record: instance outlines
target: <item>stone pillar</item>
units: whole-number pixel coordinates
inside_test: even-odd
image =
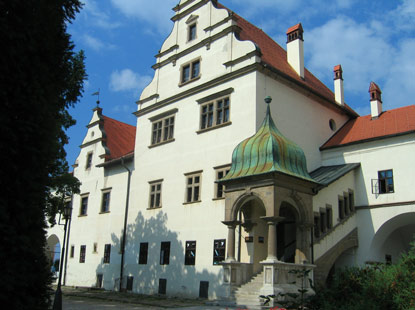
[[[297,229],[298,233],[297,234],[297,243],[296,256],[295,263],[298,264],[310,263],[311,261],[311,236],[313,224],[311,223],[300,223],[302,224],[298,224]]]
[[[223,221],[222,223],[228,226],[228,231],[227,250],[227,255],[226,262],[234,262],[236,261],[235,256],[235,231],[236,225],[240,223],[237,221]]]
[[[276,228],[276,224],[280,221],[284,219],[280,217],[262,217],[262,219],[266,221],[268,226],[268,252],[266,260],[268,262],[274,262],[278,261],[277,256],[277,249],[276,245],[277,241]]]

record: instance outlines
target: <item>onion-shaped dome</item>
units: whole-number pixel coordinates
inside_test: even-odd
[[[306,159],[303,151],[299,146],[282,135],[275,125],[271,116],[269,104],[272,98],[268,97],[264,100],[267,102],[267,109],[265,119],[256,133],[243,141],[234,149],[232,157],[232,164],[230,170],[226,176],[219,181],[223,181],[261,174],[276,172],[282,173],[302,179],[314,182],[307,170]]]

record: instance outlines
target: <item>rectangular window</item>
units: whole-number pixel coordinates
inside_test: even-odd
[[[170,242],[161,242],[160,259],[160,265],[167,265],[169,264],[170,248]]]
[[[91,152],[87,154],[86,164],[85,169],[90,169],[92,165],[92,161],[93,153]]]
[[[215,198],[224,198],[224,192],[225,186],[221,184],[215,183]],[[228,167],[220,168],[216,169],[216,180],[219,180],[223,178],[229,172],[230,168],[229,165]]]
[[[79,262],[81,263],[85,263],[86,251],[86,245],[81,245],[80,248],[80,255]]]
[[[188,82],[197,78],[200,76],[200,58],[189,63],[185,64],[181,67],[181,82],[182,84]]]
[[[379,194],[389,193],[393,193],[394,191],[393,172],[393,170],[385,170],[383,171],[378,171],[379,187]]]
[[[321,233],[320,226],[320,218],[319,214],[315,213],[314,214],[314,236],[315,238],[319,238],[320,236],[320,231]]]
[[[213,259],[213,264],[216,265],[225,260],[225,256],[226,240],[224,239],[217,239],[219,240],[214,240]]]
[[[186,241],[185,258],[185,265],[195,265],[196,249],[196,241]]]
[[[229,115],[230,101],[229,97],[224,97],[208,103],[201,105],[201,115],[200,128],[201,130],[213,127],[229,122]]]
[[[196,24],[191,24],[193,25],[189,25],[188,30],[188,41],[191,41],[195,39],[196,37],[196,33],[197,27],[196,29]]]
[[[103,192],[102,197],[101,209],[101,213],[104,213],[109,212],[110,198],[110,193],[109,191],[107,192]]]
[[[327,225],[326,225],[328,229],[331,229],[332,227],[332,219],[333,213],[332,215],[332,210],[331,206],[327,206],[329,207],[326,207],[326,215]]]
[[[156,208],[160,208],[161,206],[161,197],[162,185],[162,181],[152,181],[154,182],[150,182],[150,188],[149,207],[151,209]]]
[[[342,197],[338,199],[338,205],[339,219],[341,220],[345,218],[345,213],[344,206],[343,197]]]
[[[139,264],[147,264],[148,250],[148,243],[146,242],[144,243],[140,243],[139,261]]]
[[[320,231],[323,233],[325,233],[327,228],[326,223],[327,225],[327,218],[326,209],[320,209]]]
[[[70,258],[74,258],[75,246],[73,245],[71,245],[70,252]]]
[[[354,193],[351,191],[349,191],[349,200],[350,212],[354,212],[355,208],[354,207]]]
[[[96,243],[94,243],[93,246],[93,253],[97,253],[98,251],[97,252],[98,248],[98,244]]]
[[[88,196],[83,196],[85,197],[81,197],[81,202],[80,213],[78,213],[82,216],[87,215],[88,201]]]
[[[105,264],[109,264],[110,262],[111,246],[111,244],[105,244],[104,251],[103,263]]]
[[[350,209],[348,197],[348,194],[345,194],[343,200],[345,216],[348,216],[350,212],[349,213]]]
[[[201,174],[199,173],[199,174],[186,175],[186,198],[185,202],[189,203],[192,202],[196,202],[200,201],[200,196],[201,178]]]
[[[152,129],[152,137],[151,144],[153,145],[167,141],[172,140],[174,135],[174,122],[175,118],[174,116],[170,116],[163,119],[153,122]]]

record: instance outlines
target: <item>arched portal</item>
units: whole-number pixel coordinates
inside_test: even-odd
[[[253,264],[253,272],[256,273],[262,269],[260,262],[267,258],[267,234],[268,232],[266,222],[262,219],[266,214],[266,210],[261,200],[253,195],[254,199],[248,199],[242,204],[240,206],[237,217],[239,225],[236,228],[236,232],[238,237],[237,242],[237,261],[244,263],[248,263]]]
[[[385,222],[377,231],[372,241],[370,249],[371,260],[379,262],[395,262],[400,258],[401,254],[409,250],[410,243],[413,239],[415,234],[415,211],[398,215]]]

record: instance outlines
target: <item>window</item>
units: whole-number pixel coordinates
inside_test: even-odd
[[[160,259],[160,265],[167,265],[169,264],[170,246],[170,242],[161,242]]]
[[[93,253],[97,253],[98,251],[98,245],[99,244],[95,243],[93,245]]]
[[[320,231],[323,233],[325,233],[327,228],[327,218],[326,209],[320,209]]]
[[[350,190],[349,191],[349,200],[350,212],[354,212],[355,208],[354,210],[354,192]]]
[[[104,251],[103,263],[109,264],[110,262],[111,245],[112,244],[105,244]]]
[[[200,128],[201,130],[217,126],[229,122],[229,112],[230,102],[229,97],[226,97],[201,105],[201,117]]]
[[[326,215],[327,225],[326,223],[327,229],[331,229],[333,225],[332,224],[332,210],[331,206],[327,206],[326,209]]]
[[[224,198],[224,192],[225,186],[221,184],[215,183],[215,198]],[[220,180],[222,178],[229,172],[230,168],[228,165],[227,167],[219,168],[216,169],[216,180]]]
[[[74,245],[71,245],[70,252],[70,258],[73,258],[74,257],[75,247]]]
[[[196,174],[187,175],[186,178],[186,195],[185,202],[187,203],[196,202],[200,201],[200,189],[201,183],[200,185],[201,178],[201,174],[199,173],[194,173]]]
[[[107,192],[103,192],[102,197],[101,209],[101,213],[104,213],[109,212],[110,198],[110,193],[108,190]]]
[[[86,169],[90,169],[92,165],[92,159],[93,153],[91,152],[87,154],[86,167]]]
[[[196,241],[186,241],[185,258],[185,265],[195,265],[196,249]]]
[[[350,209],[349,202],[348,197],[349,199],[348,194],[345,194],[343,199],[344,209],[345,211],[345,215],[348,216],[350,212],[349,213]]]
[[[79,262],[81,263],[85,263],[86,249],[86,245],[81,245],[80,248],[80,257]]]
[[[162,181],[158,180],[160,181],[156,181],[150,182],[150,191],[149,208],[151,209],[156,208],[160,208],[161,206],[161,195],[162,185]]]
[[[213,259],[213,264],[216,265],[225,260],[225,254],[226,240],[224,239],[220,239],[218,240],[214,240]]]
[[[196,37],[196,33],[197,27],[196,29],[196,24],[191,24],[193,25],[189,25],[188,30],[188,41],[191,41],[195,39]]]
[[[320,236],[320,218],[319,214],[316,214],[315,212],[314,217],[314,236],[315,238],[319,238]]]
[[[173,139],[174,129],[174,121],[175,117],[174,116],[170,116],[163,119],[153,122],[152,127],[152,137],[151,144],[153,145],[168,141]]]
[[[139,261],[139,264],[147,264],[148,250],[148,243],[146,242],[144,243],[140,243]]]
[[[339,219],[341,220],[345,218],[345,214],[344,205],[343,197],[339,197],[338,201],[338,205]]]
[[[181,67],[181,82],[182,84],[188,82],[197,78],[200,76],[200,58],[189,63],[185,64]]]
[[[85,197],[81,197],[81,201],[80,214],[82,216],[87,215],[88,201],[88,196],[83,196]]]
[[[392,170],[383,170],[385,171],[380,171],[378,172],[379,186],[379,194],[389,193],[393,193],[394,191],[393,172]]]

